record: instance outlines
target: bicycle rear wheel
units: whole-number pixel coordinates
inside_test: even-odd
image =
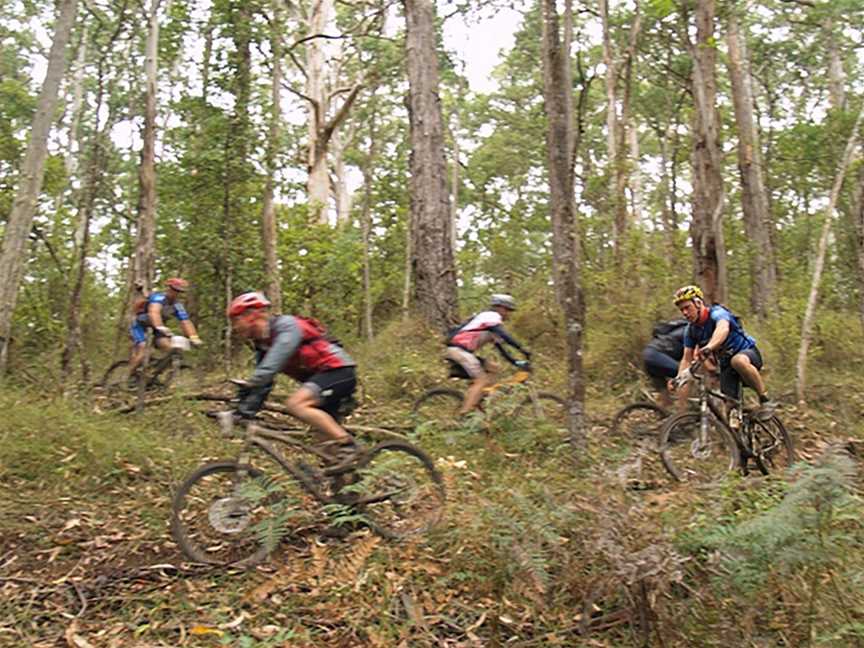
[[[290,476],[280,472],[273,478],[251,466],[238,464],[232,460],[221,460],[205,464],[190,474],[177,490],[172,501],[171,534],[185,555],[193,561],[218,565],[230,565],[243,568],[253,566],[266,558],[289,532],[299,526],[311,523],[310,514],[307,506],[309,497]]]
[[[700,429],[702,416],[698,413],[683,413],[670,418],[664,423],[660,433],[659,450],[664,467],[674,479],[681,482],[702,483],[711,483],[720,479],[727,473],[735,468],[739,462],[739,452],[736,444],[730,433],[712,417],[708,417],[705,437],[703,440]]]
[[[622,408],[615,414],[609,429],[610,434],[619,435],[633,439],[641,437],[654,437],[659,433],[662,423],[669,415],[668,411],[658,405],[648,402],[635,402]]]
[[[461,418],[459,413],[463,400],[463,394],[457,390],[448,388],[435,388],[426,392],[415,401],[412,410],[413,417],[418,425],[435,423],[435,427],[446,430],[457,427]]]
[[[426,453],[412,445],[401,441],[385,441],[372,448],[358,463],[356,483],[344,488],[342,492],[349,493],[353,504],[363,516],[365,521],[375,533],[389,539],[400,539],[427,532],[439,522],[443,514],[445,498],[445,490],[440,473],[435,469],[433,461]]]
[[[783,424],[776,415],[765,421],[762,421],[751,417],[747,419],[745,433],[749,436],[756,465],[763,474],[771,472],[783,472],[796,461],[793,444]]]

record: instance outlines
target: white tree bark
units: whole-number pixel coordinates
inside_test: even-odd
[[[742,191],[742,207],[745,228],[751,247],[750,259],[752,279],[751,304],[754,312],[763,319],[775,302],[776,272],[772,242],[770,235],[770,218],[767,192],[764,179],[761,144],[754,114],[754,98],[746,33],[741,33],[735,7],[729,13],[727,34],[728,66],[738,138],[738,162]]]
[[[327,142],[323,140],[323,131],[327,118],[329,104],[325,79],[326,69],[326,60],[324,48],[325,38],[313,38],[306,44],[306,95],[309,101],[308,136],[308,160],[309,174],[307,184],[308,199],[310,206],[310,216],[313,222],[327,223],[327,208],[329,200],[329,172],[327,156]],[[309,36],[324,34],[333,11],[333,0],[312,0],[311,10],[308,26]]]
[[[0,375],[5,374],[8,360],[8,350],[12,319],[23,268],[26,260],[28,240],[44,178],[44,168],[47,155],[47,140],[52,123],[60,85],[66,66],[66,50],[75,20],[78,0],[61,0],[45,76],[32,122],[30,138],[21,167],[18,186],[10,215],[6,224],[0,259]]]
[[[156,134],[156,119],[159,25],[159,7],[161,0],[151,0],[148,12],[148,30],[145,54],[145,106],[143,140],[143,146],[139,171],[139,197],[134,269],[133,276],[134,285],[131,289],[140,291],[145,294],[151,290],[155,276],[155,252],[156,192],[155,150]]]
[[[796,395],[799,402],[805,402],[807,355],[812,338],[814,320],[819,291],[833,218],[846,172],[852,161],[856,148],[864,114],[864,106],[862,106],[845,148],[844,153],[833,184],[817,251],[810,291],[802,325],[801,338],[796,368]]]

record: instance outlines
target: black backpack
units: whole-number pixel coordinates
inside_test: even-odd
[[[688,321],[685,319],[677,319],[655,324],[652,333],[652,337],[657,338],[665,337],[671,334],[677,330],[688,325]]]

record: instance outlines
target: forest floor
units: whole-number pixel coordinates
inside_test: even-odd
[[[362,422],[396,424],[434,457],[444,477],[448,500],[445,522],[421,541],[393,545],[361,530],[342,540],[324,539],[315,531],[285,539],[267,562],[249,571],[217,570],[186,562],[168,532],[171,492],[187,473],[204,460],[236,453],[202,412],[214,404],[175,397],[134,414],[107,413],[89,399],[34,398],[25,390],[0,393],[3,420],[0,436],[0,646],[288,646],[296,648],[318,646],[864,646],[864,615],[860,472],[850,455],[864,438],[864,396],[854,375],[812,389],[807,409],[786,404],[781,411],[807,469],[769,477],[731,475],[713,488],[697,489],[669,481],[654,456],[643,456],[647,480],[635,490],[628,474],[636,457],[633,441],[609,436],[608,423],[622,400],[594,395],[588,404],[590,421],[587,453],[574,453],[557,427],[541,424],[527,428],[479,417],[446,434],[433,425],[410,429],[409,407],[417,385],[401,389],[401,400],[375,394],[375,380],[369,380],[359,416]]]

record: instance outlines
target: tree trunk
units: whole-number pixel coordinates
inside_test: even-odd
[[[281,0],[271,0],[272,21],[270,39],[272,54],[271,108],[270,125],[266,151],[267,178],[265,184],[262,214],[262,236],[264,252],[264,266],[266,291],[274,312],[282,312],[282,297],[281,280],[277,255],[278,238],[274,197],[274,191],[276,170],[276,157],[281,135],[282,33]]]
[[[864,330],[864,166],[859,171],[857,185],[855,189],[853,201],[853,215],[855,227],[855,245],[859,282],[859,317],[861,322],[862,330]]]
[[[641,15],[637,1],[636,9],[637,13],[630,28],[628,48],[619,62],[614,50],[609,19],[609,0],[598,0],[603,32],[603,61],[606,68],[605,77],[607,112],[606,117],[607,139],[607,155],[609,167],[609,188],[613,221],[613,244],[616,263],[622,262],[623,249],[633,216],[628,210],[627,189],[634,193],[633,180],[630,176],[638,158],[628,157],[628,148],[633,151],[635,131],[630,123],[630,105],[633,61],[636,46],[641,27]],[[619,99],[617,86],[620,71],[623,67],[625,82],[623,97]]]
[[[403,0],[407,24],[407,58],[410,102],[409,111],[411,142],[410,169],[411,221],[415,307],[426,321],[442,330],[458,319],[456,276],[452,246],[452,228],[447,173],[444,151],[443,123],[439,93],[439,77],[435,29],[435,9],[432,0]]]
[[[582,338],[584,327],[584,302],[579,275],[580,271],[574,209],[574,173],[571,165],[573,136],[572,101],[571,94],[572,82],[569,65],[569,53],[561,44],[556,0],[542,0],[543,21],[542,60],[544,75],[544,101],[548,124],[546,140],[553,236],[553,254],[556,261],[554,279],[564,315],[568,355],[569,401],[568,423],[571,443],[577,448],[584,448],[586,444],[584,413],[585,386],[582,365]],[[571,18],[571,0],[566,0],[565,21]]]
[[[352,198],[349,186],[344,154],[346,149],[353,138],[354,126],[349,124],[348,131],[343,138],[342,130],[338,130],[332,135],[333,171],[333,190],[336,206],[336,224],[341,227],[348,225],[351,220]]]
[[[688,42],[693,63],[692,74],[692,85],[694,101],[693,124],[692,179],[693,184],[691,233],[693,246],[695,275],[709,301],[720,302],[725,301],[727,288],[725,261],[725,247],[722,226],[722,215],[725,203],[719,135],[719,119],[716,108],[716,76],[715,71],[716,49],[714,36],[715,0],[697,0],[695,17],[697,40],[695,44]]]
[[[76,233],[76,246],[77,254],[75,280],[71,293],[67,316],[67,338],[61,357],[61,377],[67,385],[73,356],[77,351],[81,367],[81,379],[86,385],[90,379],[90,365],[83,351],[81,317],[81,307],[87,269],[87,260],[89,252],[90,228],[96,198],[102,190],[106,161],[105,141],[115,122],[115,112],[109,107],[109,115],[100,129],[99,121],[104,99],[104,69],[105,57],[99,60],[97,91],[95,101],[93,133],[85,179],[78,210],[79,221]]]
[[[374,102],[368,121],[369,149],[363,166],[364,194],[363,208],[361,218],[361,226],[363,246],[363,295],[364,331],[367,339],[372,340],[374,336],[372,310],[370,244],[371,231],[372,227],[371,215],[372,192],[374,180],[373,170],[377,159],[377,135],[376,131],[377,111]]]
[[[742,190],[742,206],[745,229],[750,246],[749,251],[752,279],[751,306],[756,316],[763,318],[775,306],[776,272],[772,242],[769,234],[770,222],[767,194],[764,179],[760,140],[754,117],[754,99],[746,34],[741,34],[735,7],[729,13],[727,38],[728,54],[728,65],[738,137],[738,164]]]
[[[837,171],[825,215],[825,219],[817,251],[810,291],[802,325],[801,340],[796,368],[796,394],[798,401],[803,403],[805,399],[807,354],[811,342],[817,301],[828,244],[833,215],[839,198],[846,172],[852,160],[858,140],[858,135],[864,116],[864,105],[862,105],[852,131],[846,145],[840,166]]]
[[[155,277],[156,182],[155,159],[157,84],[159,23],[159,7],[161,0],[151,0],[148,16],[149,26],[146,45],[145,62],[145,75],[146,79],[143,145],[139,170],[139,196],[133,289],[145,294],[151,291]]]
[[[829,90],[830,104],[834,109],[846,110],[846,102],[845,87],[846,83],[845,74],[838,41],[838,36],[833,19],[829,16],[824,27],[828,42],[829,66]]]
[[[8,361],[8,350],[12,319],[23,268],[26,261],[28,238],[35,214],[44,176],[44,168],[47,155],[47,139],[53,120],[60,84],[66,65],[66,49],[76,17],[77,0],[61,0],[45,76],[32,122],[30,138],[21,167],[19,184],[10,214],[6,223],[2,249],[0,253],[0,376],[5,374]]]
[[[325,81],[325,69],[324,38],[314,38],[307,43],[306,70],[306,95],[310,103],[308,127],[309,140],[308,147],[308,160],[309,172],[307,184],[308,199],[310,206],[310,217],[313,222],[326,223],[329,194],[329,173],[327,157],[327,143],[323,138],[323,132],[329,106]],[[312,8],[308,24],[309,36],[323,34],[333,11],[333,0],[312,0]]]

